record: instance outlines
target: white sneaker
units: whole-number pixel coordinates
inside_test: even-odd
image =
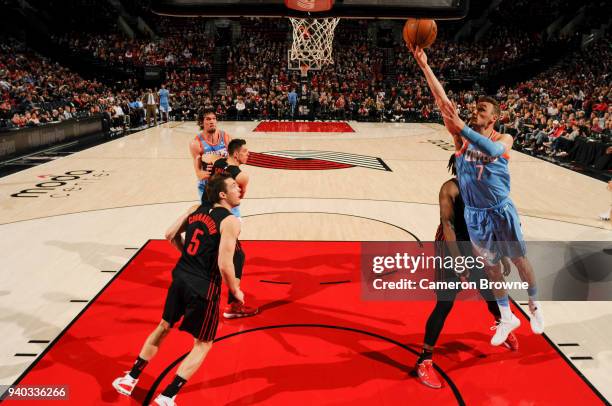
[[[135,379],[129,375],[129,371],[127,371],[125,376],[117,378],[113,381],[112,386],[121,394],[128,396],[130,396],[132,392],[138,381],[138,379]]]
[[[611,211],[609,210],[605,212],[604,212],[599,215],[600,220],[605,221],[609,221],[610,219],[610,215]]]
[[[491,328],[497,330],[491,339],[490,343],[494,346],[498,346],[504,343],[507,339],[509,334],[514,330],[520,326],[520,321],[513,313],[510,320],[502,320],[495,326]]]
[[[537,307],[535,311],[531,314],[530,321],[531,328],[533,333],[538,334],[542,334],[544,330],[544,322],[543,313],[540,307]]]
[[[159,394],[154,400],[152,404],[152,405],[165,406],[177,406],[177,404],[173,400],[177,397],[175,396],[171,398],[170,398],[161,394]]]

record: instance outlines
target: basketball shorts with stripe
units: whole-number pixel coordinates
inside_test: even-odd
[[[521,228],[520,218],[514,205],[510,199],[506,199],[495,207],[484,209],[473,208],[466,206],[464,214],[470,238],[475,250],[476,254],[482,256],[491,265],[498,263],[502,257],[516,258],[525,256],[527,251]]]
[[[180,321],[179,330],[185,331],[189,333],[195,338],[204,341],[213,341],[215,337],[219,321],[220,287],[211,282],[208,285],[208,289],[203,289],[198,292],[191,288],[189,283],[183,277],[174,277],[168,292],[163,312],[162,318],[172,327]]]

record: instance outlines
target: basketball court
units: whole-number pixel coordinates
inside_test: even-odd
[[[524,313],[518,335],[521,347],[517,353],[489,345],[491,320],[482,302],[457,302],[441,336],[436,361],[445,386],[438,391],[424,387],[410,373],[422,344],[424,324],[434,302],[370,302],[360,300],[360,241],[431,241],[439,221],[438,188],[449,176],[445,169],[451,147],[444,127],[435,124],[220,122],[218,127],[246,141],[252,155],[245,169],[251,176],[249,192],[242,204],[244,245],[247,259],[242,285],[251,304],[261,307],[261,314],[251,318],[222,321],[210,356],[181,394],[180,404],[385,404],[424,400],[442,404],[561,404],[577,398],[584,404],[601,404],[612,397],[610,382],[612,371],[609,342],[612,308],[611,302],[543,302],[548,327],[544,336],[532,336]],[[167,226],[198,199],[188,144],[198,130],[194,122],[173,122],[145,130],[0,179],[3,269],[8,270],[0,288],[1,325],[0,384],[69,384],[71,404],[145,404],[171,377],[192,339],[176,330],[145,372],[131,399],[118,395],[110,385],[114,377],[129,368],[144,338],[157,323],[177,253],[163,238]],[[512,196],[518,207],[527,241],[612,241],[612,227],[594,218],[610,199],[604,183],[535,158],[511,152]]]
[[[179,405],[372,405],[409,404],[510,405],[609,404],[612,397],[612,301],[544,301],[545,335],[531,334],[526,303],[517,299],[511,306],[523,324],[516,332],[521,348],[515,352],[489,344],[493,322],[482,301],[456,301],[435,349],[435,367],[444,384],[439,391],[423,386],[412,372],[422,346],[426,320],[436,302],[364,300],[362,285],[363,256],[367,242],[432,242],[440,219],[438,196],[441,184],[450,178],[446,165],[454,147],[446,130],[439,124],[399,123],[360,123],[352,121],[280,121],[246,122],[222,121],[217,127],[248,142],[249,161],[243,168],[250,176],[248,194],[241,204],[242,226],[241,239],[247,259],[241,284],[249,304],[261,309],[255,317],[220,321],[215,344],[204,363],[180,393]],[[0,263],[4,277],[0,283],[0,385],[60,385],[68,388],[68,405],[147,405],[171,380],[193,341],[190,335],[174,330],[146,369],[131,397],[119,395],[110,384],[131,367],[144,339],[158,323],[178,253],[163,237],[168,226],[199,200],[189,144],[199,130],[195,122],[170,121],[0,178]],[[404,19],[411,17],[462,19],[468,12],[466,0],[342,2],[316,0],[200,1],[153,0],[152,10],[161,15],[231,17],[292,17],[293,36],[287,67],[307,83],[308,73],[333,62],[333,31],[340,18]],[[512,150],[510,162],[512,193],[527,241],[598,242],[612,246],[612,224],[597,220],[597,214],[609,205],[610,197],[604,182]],[[586,298],[612,281],[609,268],[571,277]],[[420,38],[429,43],[437,36],[434,22]],[[3,400],[7,404],[35,404],[42,400]],[[415,42],[419,36],[418,23],[411,31]],[[560,279],[545,279],[553,288]]]

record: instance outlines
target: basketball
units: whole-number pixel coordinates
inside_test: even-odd
[[[430,19],[417,19],[411,18],[406,21],[403,30],[403,37],[406,43],[423,48],[427,48],[431,46],[436,39],[437,31],[437,25],[435,21]]]

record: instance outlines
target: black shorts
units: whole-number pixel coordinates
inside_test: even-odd
[[[162,317],[164,321],[168,322],[172,328],[176,323],[182,319],[179,329],[189,333],[195,338],[202,341],[213,341],[216,335],[219,319],[220,286],[213,283],[208,283],[208,289],[200,293],[191,288],[186,280],[180,276],[175,276],[173,280],[168,292]]]

